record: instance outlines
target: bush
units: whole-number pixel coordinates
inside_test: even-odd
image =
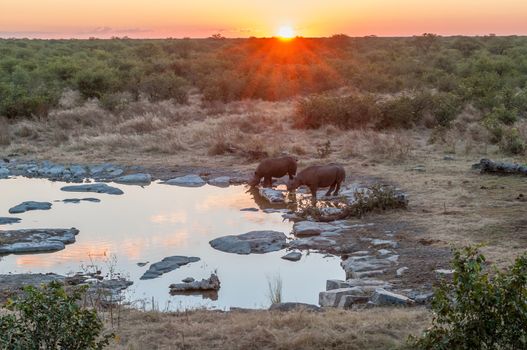
[[[108,344],[113,334],[102,336],[103,324],[94,310],[90,310],[80,307],[77,302],[81,299],[83,290],[79,289],[67,293],[59,282],[53,282],[41,288],[29,286],[24,288],[24,295],[17,299],[8,301],[6,308],[12,312],[0,316],[0,349],[66,349],[71,350],[80,349],[102,349]]]
[[[432,113],[438,125],[442,127],[449,127],[451,123],[457,116],[461,112],[462,102],[459,97],[451,93],[439,93],[434,95],[432,101]]]
[[[151,101],[155,101],[173,99],[178,103],[186,103],[188,100],[188,84],[186,80],[172,73],[154,73],[143,78],[140,83],[140,91],[148,96]]]
[[[504,271],[496,271],[491,275],[485,265],[485,258],[475,247],[466,247],[455,251],[452,264],[455,271],[452,283],[443,283],[436,293],[432,302],[432,308],[434,315],[432,327],[419,339],[411,339],[412,344],[420,349],[527,349],[527,279],[527,254],[517,257],[513,266]]]
[[[377,121],[380,115],[380,111],[372,97],[359,95],[353,95],[342,97],[329,96],[330,95],[315,95],[302,99],[297,103],[296,110],[294,117],[294,126],[301,128],[306,128],[315,129],[328,124],[334,125],[344,129],[362,128]]]
[[[77,90],[86,98],[100,98],[108,92],[113,90],[117,85],[117,79],[114,71],[106,67],[100,67],[90,70],[85,70],[78,72],[75,78],[76,86]]]
[[[526,149],[526,145],[525,141],[521,136],[518,130],[514,128],[504,130],[499,146],[500,150],[505,153],[512,155],[519,155],[524,154]]]

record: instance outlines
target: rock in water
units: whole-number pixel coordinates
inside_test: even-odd
[[[239,235],[231,235],[217,238],[209,242],[212,247],[216,249],[224,252],[240,254],[247,254],[256,253],[261,254],[280,250],[287,247],[286,236],[284,233],[275,231],[252,231],[247,233]]]
[[[80,232],[76,229],[72,228],[70,229],[29,229],[5,231],[0,231],[0,254],[26,253],[33,252],[41,252],[56,251],[64,249],[66,244],[75,243],[75,236]]]
[[[200,281],[195,281],[173,284],[169,285],[170,293],[174,294],[180,292],[188,292],[211,291],[218,291],[220,288],[220,281],[216,274],[212,274],[208,279],[203,279]]]
[[[209,181],[208,183],[211,185],[218,187],[228,187],[230,184],[230,177],[226,176],[220,176],[222,177],[217,177],[210,180]]]
[[[12,217],[0,217],[0,225],[5,225],[17,223],[21,221],[21,219],[20,218]]]
[[[328,223],[324,223],[308,221],[301,221],[293,224],[293,234],[296,236],[312,236],[319,235],[323,232],[330,232],[338,230],[338,227],[332,225]]]
[[[148,185],[150,184],[152,179],[150,174],[139,173],[137,174],[133,174],[121,176],[114,179],[114,182],[122,184],[135,185]]]
[[[9,173],[9,169],[1,167],[0,168],[0,179],[3,179],[8,177],[10,172]]]
[[[163,184],[179,186],[184,187],[200,187],[205,185],[206,183],[200,176],[196,175],[187,175],[185,176],[179,177],[168,180],[164,182],[163,183]]]
[[[121,190],[103,183],[97,183],[93,184],[89,184],[77,185],[66,186],[61,188],[62,191],[71,192],[86,192],[101,193],[115,195],[122,195],[124,192]]]
[[[291,252],[287,254],[286,255],[281,257],[282,259],[291,261],[295,261],[295,262],[300,260],[302,256],[303,255],[299,252]]]
[[[26,201],[16,206],[9,209],[9,213],[12,214],[23,213],[28,211],[37,210],[47,210],[51,209],[52,205],[51,203],[47,202]]]
[[[149,268],[143,275],[140,279],[143,280],[156,278],[160,276],[165,273],[169,272],[187,264],[199,261],[201,259],[197,257],[175,256],[167,257],[162,260],[162,261],[151,264]]]
[[[276,190],[271,188],[260,188],[259,190],[259,194],[264,198],[271,203],[284,203],[285,201],[285,196],[283,191]]]

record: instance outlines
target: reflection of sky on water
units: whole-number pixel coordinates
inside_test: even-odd
[[[284,251],[260,255],[239,255],[220,252],[211,248],[208,242],[220,236],[247,232],[253,230],[277,230],[289,234],[292,224],[283,221],[280,214],[266,214],[262,212],[240,212],[240,208],[261,206],[243,186],[186,188],[154,184],[146,187],[115,185],[125,191],[124,196],[84,193],[68,193],[60,191],[61,183],[38,179],[18,178],[0,181],[0,216],[8,216],[8,209],[23,201],[32,200],[53,202],[53,208],[48,211],[34,211],[16,215],[23,220],[17,224],[0,227],[4,230],[9,229],[55,227],[62,228],[77,227],[80,231],[76,243],[67,246],[65,250],[56,253],[5,256],[0,259],[0,273],[45,272],[70,273],[94,262],[106,271],[108,262],[113,255],[117,260],[117,270],[125,273],[135,282],[128,293],[131,300],[154,298],[161,309],[168,305],[172,308],[199,306],[226,308],[231,306],[246,307],[268,307],[268,280],[280,275],[284,287],[283,296],[285,301],[318,302],[318,292],[324,290],[326,280],[330,278],[343,278],[344,274],[336,258],[324,258],[318,254],[305,255],[301,261],[294,263],[280,259]],[[169,296],[168,285],[189,276],[200,279],[208,277],[213,270],[218,272],[222,285],[217,300],[213,301],[197,296]],[[153,280],[142,281],[138,279],[149,266],[137,267],[136,262],[155,262],[172,255],[199,256],[201,261],[178,269]],[[52,201],[58,199],[94,197],[102,199],[100,203],[82,202],[78,205]]]

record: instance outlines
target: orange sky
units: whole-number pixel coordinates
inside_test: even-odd
[[[353,36],[373,35],[386,36],[405,36],[431,32],[444,35],[464,34],[471,35],[495,33],[499,35],[514,34],[527,34],[527,0],[367,0],[222,0],[40,0],[0,0],[0,37],[85,38],[92,36],[103,38],[114,36],[147,37],[206,37],[218,32],[228,37],[267,36],[275,35],[279,26],[291,25],[300,36],[326,36],[337,33],[343,33]]]

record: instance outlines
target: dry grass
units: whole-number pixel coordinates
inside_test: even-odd
[[[112,344],[111,349],[266,349],[383,349],[403,347],[408,335],[419,335],[430,323],[430,313],[422,308],[401,309],[397,308],[384,309],[380,308],[357,311],[330,310],[322,313],[299,311],[285,313],[262,311],[235,312],[197,311],[177,313],[165,313],[132,311],[124,313],[120,328],[116,329],[118,344]]]
[[[11,137],[9,133],[9,129],[7,119],[3,118],[0,117],[0,145],[5,146],[9,145],[11,142]]]

